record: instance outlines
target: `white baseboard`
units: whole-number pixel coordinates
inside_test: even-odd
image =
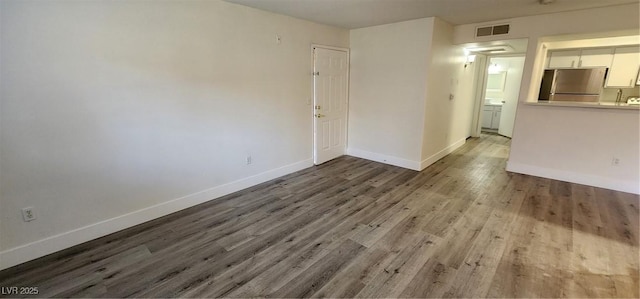
[[[466,138],[463,138],[448,146],[435,154],[420,162],[372,152],[348,147],[347,152],[348,155],[356,157],[392,165],[414,170],[420,171],[459,148],[466,143]]]
[[[434,163],[440,159],[451,153],[466,143],[466,138],[463,138],[450,145],[442,150],[431,156],[421,161],[419,170],[422,170]]]
[[[372,152],[362,150],[353,148],[348,148],[347,153],[348,155],[369,160],[405,168],[420,171],[420,162],[405,159]]]
[[[16,247],[0,252],[0,270],[8,268],[61,250],[125,229],[211,200],[291,173],[313,166],[313,159],[308,159],[225,184],[155,205],[110,219],[106,220],[30,243]]]
[[[622,180],[617,180],[605,177],[585,174],[567,171],[546,168],[507,161],[506,171],[563,181],[585,185],[636,194],[640,194],[640,186],[639,182],[630,180],[626,181]]]

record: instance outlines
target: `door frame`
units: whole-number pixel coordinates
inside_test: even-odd
[[[345,107],[346,111],[345,120],[344,149],[345,154],[347,153],[348,145],[349,109],[350,65],[350,49],[348,48],[338,47],[312,43],[311,46],[311,73],[310,71],[311,79],[311,92],[312,94],[310,103],[311,105],[311,113],[310,113],[312,125],[312,158],[315,165],[319,165],[315,162],[317,161],[316,148],[317,148],[316,141],[316,132],[315,109],[316,103],[315,80],[315,49],[318,48],[345,52],[347,56],[346,95],[345,99],[346,99]]]
[[[476,63],[475,76],[476,78],[474,86],[475,86],[475,91],[474,93],[475,97],[471,133],[471,137],[481,137],[481,130],[482,110],[484,105],[484,101],[486,89],[486,80],[488,69],[489,63],[488,65],[489,57],[482,54],[476,54],[476,61],[473,63]]]
[[[477,67],[476,72],[477,79],[477,84],[475,87],[475,99],[472,123],[471,134],[472,137],[480,137],[482,128],[482,111],[486,94],[487,75],[488,73],[491,58],[502,57],[520,57],[525,56],[526,61],[526,55],[522,53],[508,53],[505,54],[477,55],[476,60],[477,62],[479,56],[481,57],[480,62]]]

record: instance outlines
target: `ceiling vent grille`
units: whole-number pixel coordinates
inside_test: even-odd
[[[490,26],[484,27],[477,27],[476,30],[476,37],[481,37],[497,35],[501,35],[508,34],[510,29],[510,25],[508,24],[503,24],[501,25]]]

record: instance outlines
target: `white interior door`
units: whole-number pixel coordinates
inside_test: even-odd
[[[509,67],[507,72],[507,76],[504,89],[504,95],[502,109],[500,115],[500,120],[498,130],[498,134],[512,138],[515,120],[521,81],[522,77],[525,58],[523,57],[509,57]]]
[[[348,72],[348,53],[344,51],[314,47],[314,152],[314,164],[321,164],[345,154],[346,150],[347,116]]]

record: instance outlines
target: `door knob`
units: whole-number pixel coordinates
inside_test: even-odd
[[[325,117],[325,115],[321,114],[317,113],[319,114],[315,114],[315,117],[318,118]]]

